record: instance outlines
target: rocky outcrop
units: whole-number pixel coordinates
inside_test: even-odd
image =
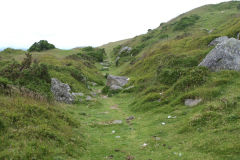
[[[210,46],[216,46],[216,45],[221,43],[229,39],[227,36],[221,36],[223,37],[219,37],[213,40],[209,45]]]
[[[229,39],[219,44],[205,57],[205,59],[198,65],[207,67],[213,71],[226,70],[235,70],[239,71],[240,69],[240,41],[236,39],[232,38]]]
[[[70,104],[74,102],[74,96],[70,93],[71,89],[69,85],[61,82],[57,79],[56,78],[52,78],[51,81],[51,90],[54,96],[56,101],[62,102]]]
[[[121,76],[118,76],[108,75],[107,80],[107,86],[109,86],[111,90],[117,90],[122,89],[122,87],[126,85],[128,83],[129,79],[129,78]]]
[[[123,47],[119,52],[119,55],[121,55],[121,54],[126,52],[129,53],[131,52],[132,48],[127,46]]]

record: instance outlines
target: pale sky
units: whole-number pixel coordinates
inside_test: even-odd
[[[6,47],[23,48],[29,48],[30,45],[39,40],[47,40],[58,48],[66,49],[81,46],[99,46],[111,42],[133,37],[140,34],[146,33],[147,30],[155,28],[159,26],[161,22],[165,22],[179,15],[197,7],[207,4],[212,4],[222,2],[225,0],[0,0],[0,48]]]

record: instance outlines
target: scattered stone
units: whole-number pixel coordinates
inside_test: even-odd
[[[108,159],[113,159],[113,157],[115,156],[112,155],[108,156]]]
[[[156,100],[159,102],[161,102],[161,99]]]
[[[104,96],[106,95],[102,96],[103,99],[107,99],[108,97],[109,96]]]
[[[185,99],[185,105],[191,107],[198,105],[202,100],[203,99]]]
[[[114,131],[113,129],[112,134],[115,134],[115,130]]]
[[[89,93],[94,97],[98,96],[97,95],[97,94],[98,93],[94,92]]]
[[[172,119],[170,118],[175,119],[176,117],[177,116],[172,116],[170,115],[169,114],[168,119]]]
[[[132,157],[134,156],[128,155],[126,159],[127,160],[134,160],[136,158]]]
[[[116,136],[115,138],[120,138],[120,136]]]
[[[145,147],[149,144],[144,143],[142,146],[143,147]]]
[[[231,38],[217,45],[205,58],[199,65],[199,66],[203,66],[207,67],[213,71],[226,70],[235,70],[239,71],[240,69],[240,40],[234,39],[235,38]]]
[[[92,99],[92,97],[91,96],[87,96],[86,99],[87,101],[91,101]]]
[[[136,118],[133,116],[131,116],[129,117],[125,120],[130,121]]]
[[[158,141],[160,140],[160,137],[155,137],[155,140]]]
[[[240,31],[237,35],[237,40],[240,40]]]
[[[115,120],[111,123],[114,124],[122,124],[122,120]]]
[[[229,39],[227,36],[221,36],[223,37],[219,37],[213,40],[208,46],[216,46],[216,45],[221,43]]]
[[[162,125],[165,125],[167,123],[163,122],[162,121]]]
[[[62,102],[70,104],[74,102],[74,96],[70,93],[71,89],[69,85],[64,83],[63,83],[57,79],[56,78],[52,78],[51,81],[51,92],[52,92],[54,96],[56,101]]]
[[[80,96],[81,97],[85,95],[82,93],[74,93],[73,91],[72,95],[76,97],[76,96]]]

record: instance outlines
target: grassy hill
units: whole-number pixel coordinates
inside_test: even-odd
[[[240,30],[240,2],[233,1],[212,5],[206,5],[183,14],[142,35],[129,39],[110,43],[98,48],[87,47],[68,50],[53,49],[40,52],[31,52],[31,56],[21,50],[7,49],[0,52],[0,159],[80,159],[84,160],[115,159],[142,160],[149,159],[209,159],[220,160],[229,159],[236,160],[240,159],[240,109],[239,105],[240,97],[240,72],[224,70],[225,71],[213,72],[198,65],[214,47],[207,45],[215,38],[221,36],[236,37]],[[73,92],[81,92],[85,95],[80,102],[72,104],[62,104],[54,101],[50,88],[50,79],[54,77],[65,83],[69,84]],[[128,76],[130,80],[126,87],[135,86],[130,90],[107,96],[100,92],[104,87],[107,80],[103,77],[107,73]],[[194,107],[184,106],[185,99],[202,99],[201,103]],[[123,52],[120,56],[118,51],[127,46],[133,49],[129,52]],[[110,63],[108,70],[102,70],[102,60]],[[122,124],[113,124],[114,120],[122,120]],[[118,66],[114,65],[118,55],[120,58]],[[92,96],[92,101],[87,101],[85,96]],[[133,120],[126,120],[129,116],[134,116]],[[98,84],[93,87],[92,82]]]

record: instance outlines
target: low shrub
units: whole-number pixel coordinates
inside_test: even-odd
[[[177,22],[176,23],[174,27],[175,32],[176,31],[183,30],[190,26],[193,26],[200,18],[200,16],[193,14],[195,15],[188,16],[190,17],[185,17],[181,19]]]

